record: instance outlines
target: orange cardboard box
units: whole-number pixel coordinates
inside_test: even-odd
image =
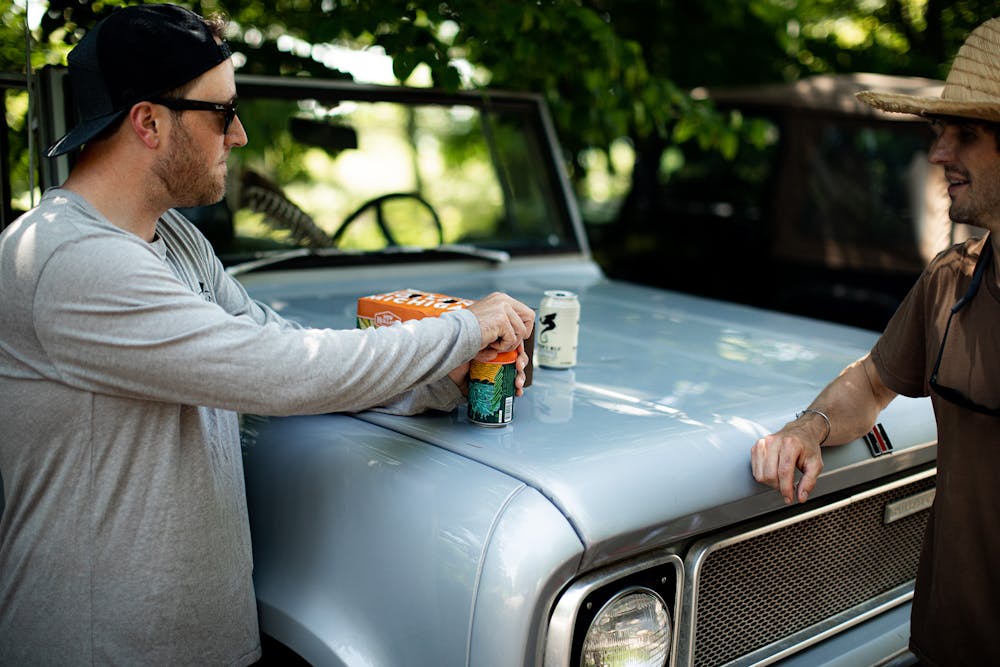
[[[358,298],[357,313],[357,327],[364,328],[386,326],[403,321],[434,316],[453,310],[463,309],[473,304],[473,300],[459,298],[441,294],[412,289],[403,289],[392,292]]]
[[[443,294],[411,289],[403,289],[392,292],[362,297],[358,299],[356,320],[358,329],[391,325],[397,322],[436,316],[449,311],[467,308],[476,301],[468,299],[463,299]],[[526,378],[524,386],[531,386],[533,371],[533,354],[534,334],[525,341],[525,347],[529,362],[525,370]],[[511,353],[505,353],[504,362],[512,361]]]

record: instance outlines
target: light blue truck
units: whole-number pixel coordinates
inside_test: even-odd
[[[842,367],[866,353],[876,336],[868,331],[609,280],[593,260],[546,105],[539,96],[491,91],[451,93],[312,79],[239,76],[240,114],[252,145],[233,153],[233,184],[223,206],[190,212],[252,295],[290,318],[312,326],[354,327],[357,298],[398,289],[417,289],[474,299],[498,289],[536,307],[546,289],[572,290],[580,302],[578,364],[570,370],[536,369],[509,426],[488,429],[469,422],[464,410],[402,418],[376,412],[279,418],[243,415],[244,460],[254,546],[255,580],[268,661],[279,648],[310,664],[379,667],[410,665],[537,666],[907,665],[908,614],[920,545],[935,484],[936,430],[928,401],[898,398],[879,420],[888,440],[862,440],[827,451],[825,470],[808,504],[786,507],[777,493],[753,481],[748,456],[753,441],[793,418]],[[45,70],[39,81],[41,146],[72,122],[59,70]],[[42,185],[61,181],[70,165],[65,159],[44,164]]]

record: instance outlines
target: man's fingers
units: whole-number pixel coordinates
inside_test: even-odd
[[[802,468],[803,474],[797,486],[797,492],[798,502],[805,502],[815,487],[819,475],[823,468],[822,460],[807,459]]]
[[[766,440],[762,438],[757,440],[751,449],[751,463],[752,473],[756,481],[763,483],[768,483],[764,477],[763,468],[763,461],[766,451]]]
[[[754,477],[757,481],[777,489],[786,503],[790,504],[796,499],[800,502],[804,502],[813,489],[822,466],[822,459],[810,458],[805,449],[796,438],[772,434],[757,441],[751,449],[751,464]],[[803,478],[796,487],[796,472],[803,470]]]
[[[797,452],[791,452],[788,447],[783,447],[782,449],[777,467],[778,489],[786,504],[790,504],[795,496],[795,474],[797,470],[798,459]]]
[[[515,363],[515,367],[517,371],[515,381],[515,396],[523,396],[523,388],[526,381],[526,375],[525,370],[530,362],[525,351],[523,343],[518,346],[518,356]]]
[[[535,310],[516,300],[514,303],[515,312],[524,326],[524,337],[526,338],[531,332],[533,328],[536,314]]]
[[[777,459],[775,455],[777,451],[772,435],[767,437],[759,439],[752,448],[751,458],[753,473],[756,480],[777,489]]]
[[[483,336],[483,345],[498,351],[508,351],[513,349],[531,332],[534,319],[534,311],[525,305],[505,294],[493,293],[469,307],[479,320]]]
[[[520,318],[511,304],[504,304],[504,317],[501,321],[500,333],[498,339],[499,346],[500,351],[508,351],[514,349],[521,341],[525,337],[527,330],[526,326]]]
[[[469,363],[465,363],[449,372],[448,375],[451,380],[455,383],[464,396],[468,396],[468,381]]]

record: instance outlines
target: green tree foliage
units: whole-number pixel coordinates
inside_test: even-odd
[[[547,97],[575,179],[584,177],[587,167],[580,158],[587,149],[605,151],[624,137],[639,151],[659,156],[665,147],[690,140],[732,156],[743,141],[762,141],[760,129],[714,112],[705,102],[696,102],[685,92],[696,86],[787,81],[820,72],[865,71],[943,77],[950,59],[969,30],[988,16],[1000,14],[1000,2],[981,0],[690,0],[330,0],[203,0],[182,3],[203,14],[220,11],[233,18],[232,44],[248,56],[244,71],[288,75],[339,75],[311,56],[309,45],[336,43],[358,48],[380,47],[393,58],[393,73],[403,83],[422,65],[438,87],[481,86],[538,91]],[[88,26],[128,0],[48,0],[48,10],[33,35],[32,66],[61,61]],[[23,9],[1,0],[0,70],[24,71]],[[278,47],[287,38],[297,39],[302,51]]]

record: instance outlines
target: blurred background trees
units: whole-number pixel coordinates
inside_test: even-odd
[[[202,14],[221,12],[232,18],[230,39],[244,72],[306,76],[359,76],[355,54],[384,54],[386,65],[379,81],[453,88],[491,87],[540,92],[548,101],[586,217],[607,223],[623,215],[640,215],[621,204],[640,179],[653,178],[669,148],[683,160],[683,146],[692,144],[732,157],[745,144],[765,142],[764,130],[735,113],[719,114],[707,102],[694,100],[688,93],[694,87],[791,81],[816,73],[864,71],[943,78],[951,58],[968,32],[985,18],[1000,13],[1000,3],[975,0],[627,0],[203,0],[181,3]],[[65,55],[93,23],[128,0],[0,0],[0,72],[25,72],[29,45],[31,68],[64,62]],[[8,101],[8,122],[16,128],[26,105]]]

